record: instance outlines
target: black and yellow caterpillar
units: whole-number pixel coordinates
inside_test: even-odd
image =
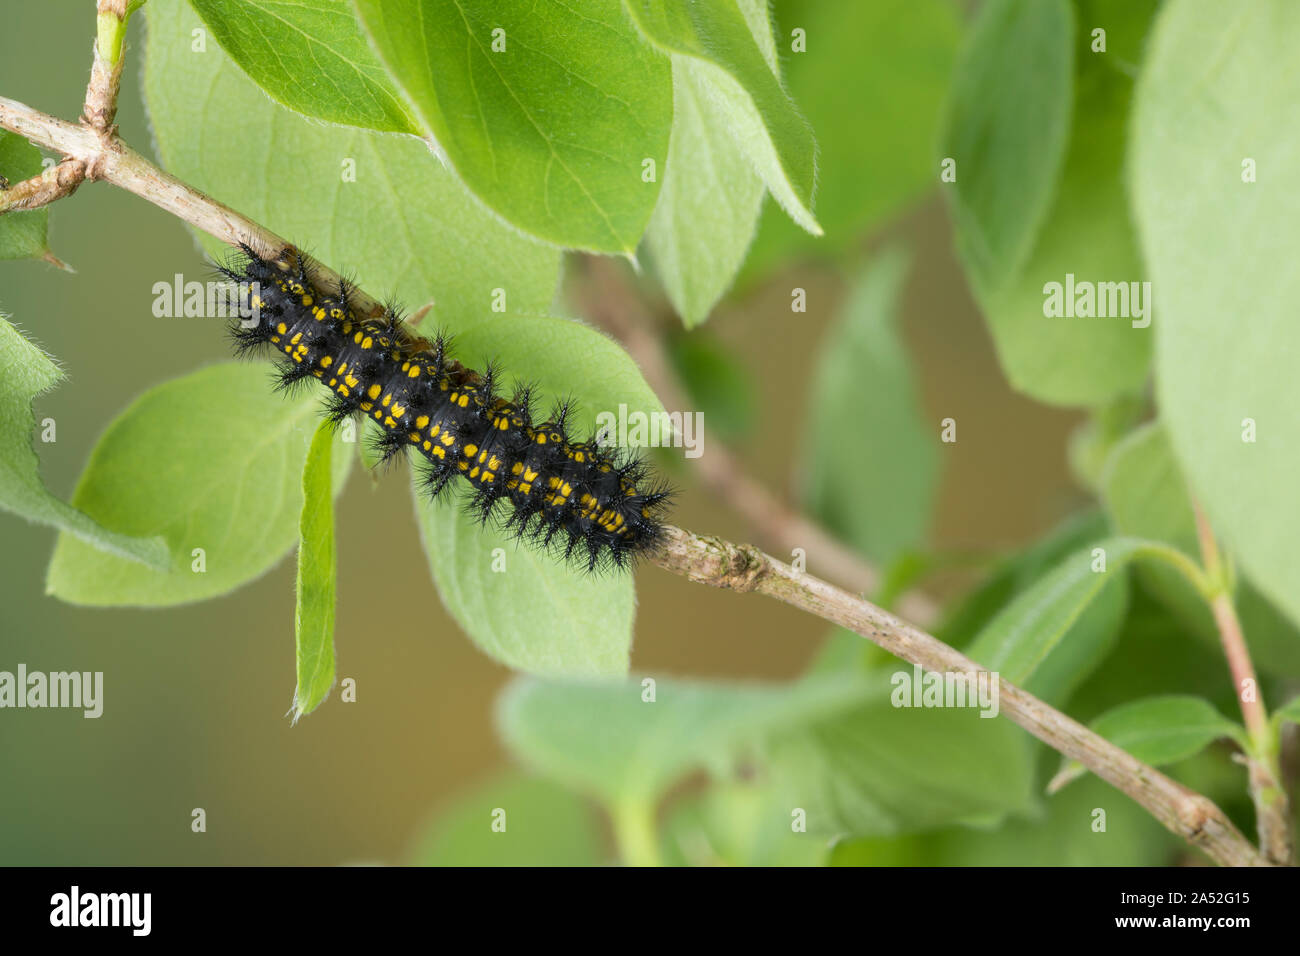
[[[242,309],[250,318],[233,329],[239,352],[271,349],[280,361],[279,382],[285,388],[314,377],[332,391],[325,413],[336,423],[359,414],[383,429],[377,445],[383,461],[409,448],[424,458],[424,480],[431,496],[438,497],[457,475],[467,480],[472,491],[465,506],[486,524],[502,505],[510,510],[501,528],[592,570],[606,566],[623,567],[653,544],[661,533],[660,515],[671,495],[642,459],[602,447],[597,438],[575,443],[566,433],[569,404],[561,402],[546,421],[534,424],[530,388],[520,387],[509,400],[495,393],[501,370],[490,366],[481,374],[451,359],[444,336],[428,340],[416,336],[392,306],[372,318],[360,314],[351,302],[346,281],[332,294],[314,284],[307,259],[291,247],[274,259],[264,259],[245,244],[240,255],[218,268],[243,289]]]

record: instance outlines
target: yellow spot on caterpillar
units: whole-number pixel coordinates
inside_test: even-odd
[[[431,447],[431,443],[427,440],[422,443],[422,450],[429,451]],[[440,448],[436,451],[441,452]]]
[[[479,473],[480,469],[476,466],[471,470],[469,472],[469,477],[472,479],[477,477]]]
[[[345,385],[339,385],[338,390],[339,394],[347,398],[350,394],[349,388]]]
[[[382,388],[380,384],[377,383],[370,386],[367,392],[368,397],[373,400],[377,400],[382,392]]]
[[[450,433],[444,433],[440,440],[443,445],[450,446],[454,444],[455,440],[455,436]]]
[[[311,311],[315,319],[319,322],[324,320],[326,316],[325,310],[318,306]]]
[[[321,358],[320,363],[323,368],[327,368],[332,365],[334,360],[332,356],[326,355]]]
[[[420,366],[412,366],[408,373],[408,377],[413,379],[419,376],[421,371]]]
[[[344,376],[344,380],[350,388],[356,388],[359,384],[359,380],[354,374],[349,373]]]
[[[426,415],[422,415],[416,418],[416,428],[423,429],[429,425],[429,417]]]
[[[520,483],[518,486],[519,491],[524,494],[527,495],[531,493],[532,485],[526,482],[524,483]]]
[[[413,431],[408,434],[408,439],[413,443],[419,443],[420,439],[420,434]]]
[[[572,456],[574,461],[581,463],[585,461],[585,456],[583,452],[579,451]]]
[[[392,409],[392,414],[398,418],[403,417],[405,413],[405,406],[399,405],[394,405]]]
[[[271,343],[278,343],[281,341],[281,337],[277,335],[273,335],[271,338]]]
[[[392,401],[393,397],[391,393],[389,393],[384,395],[383,399],[381,404],[385,407],[388,407]]]
[[[366,336],[360,343],[362,349],[369,349],[373,346],[373,341],[371,336]]]
[[[445,451],[442,447],[438,446],[434,446],[431,450],[432,454],[441,459],[445,459]]]
[[[525,469],[524,479],[529,482],[535,481],[538,477],[538,472],[531,469]]]
[[[279,322],[276,327],[276,331],[282,335],[287,333],[287,325],[283,322]]]
[[[516,462],[512,467],[511,471],[512,475],[518,475],[522,473],[524,469],[522,463]]]
[[[545,444],[547,441],[547,436],[543,433],[538,433],[535,441],[539,444]]]
[[[298,345],[302,337],[303,332],[297,332],[294,337],[290,340],[291,344]]]
[[[458,467],[460,471],[465,472],[468,468],[468,464],[463,460],[458,463]]]
[[[466,456],[469,457],[473,456],[477,450],[477,446],[472,443],[467,443],[464,447],[463,451]]]
[[[469,395],[467,394],[461,396],[458,403],[461,408],[467,407],[469,400]]]
[[[360,404],[360,409],[364,412],[369,412],[373,407],[373,403],[369,402],[364,402]]]
[[[313,299],[310,295],[304,294],[301,300],[303,306],[307,307],[311,307],[313,304]]]
[[[364,333],[360,331],[358,331],[353,338],[354,343],[359,343],[363,340]]]
[[[338,383],[337,378],[331,378],[329,383],[329,387],[334,388]]]
[[[390,416],[385,418],[383,423],[386,428],[392,428],[396,426],[396,421]]]
[[[441,429],[440,424],[434,424],[430,432],[430,437],[437,437]]]

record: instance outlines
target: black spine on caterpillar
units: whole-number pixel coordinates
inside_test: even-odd
[[[529,388],[520,388],[509,400],[495,393],[499,371],[490,365],[482,375],[451,360],[446,339],[423,340],[409,331],[393,306],[377,317],[362,316],[349,300],[347,283],[333,293],[321,289],[312,281],[308,262],[293,248],[270,261],[243,245],[242,254],[218,269],[245,290],[242,304],[251,317],[233,329],[239,353],[269,349],[279,358],[279,384],[285,388],[314,377],[332,392],[325,414],[336,423],[354,415],[370,419],[382,429],[379,445],[384,461],[410,448],[423,458],[426,487],[435,498],[460,476],[472,489],[465,506],[484,524],[493,519],[518,538],[560,554],[588,570],[626,566],[656,542],[671,491],[652,476],[644,460],[606,449],[595,439],[575,443],[566,432],[567,403],[558,406],[546,422],[534,423]]]

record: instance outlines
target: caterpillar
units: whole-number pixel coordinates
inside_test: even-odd
[[[382,462],[411,449],[421,457],[422,481],[431,498],[439,498],[458,476],[469,484],[465,508],[484,525],[494,520],[500,529],[588,570],[626,567],[655,543],[662,531],[661,515],[673,493],[639,456],[605,448],[597,435],[584,442],[572,441],[565,428],[572,404],[560,401],[546,420],[535,424],[531,386],[518,386],[509,400],[496,393],[502,370],[490,363],[481,374],[451,359],[449,339],[440,334],[429,340],[416,335],[394,305],[364,316],[351,299],[352,286],[341,280],[335,293],[319,287],[307,256],[290,246],[270,260],[245,245],[217,269],[240,286],[242,313],[251,317],[232,328],[237,352],[271,351],[278,359],[277,385],[285,390],[314,378],[331,391],[324,412],[335,425],[359,415],[379,425],[375,449]]]

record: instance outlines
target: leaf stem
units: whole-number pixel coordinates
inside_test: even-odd
[[[654,804],[640,800],[625,800],[617,803],[610,811],[616,844],[621,859],[626,866],[658,867],[663,865],[659,844]]]
[[[1246,754],[1249,787],[1255,807],[1261,848],[1272,862],[1280,864],[1294,863],[1294,842],[1291,830],[1289,801],[1280,764],[1280,736],[1270,722],[1233,598],[1231,584],[1213,529],[1198,502],[1193,501],[1198,537],[1209,588],[1207,599],[1215,621],[1249,737],[1250,746]]]

